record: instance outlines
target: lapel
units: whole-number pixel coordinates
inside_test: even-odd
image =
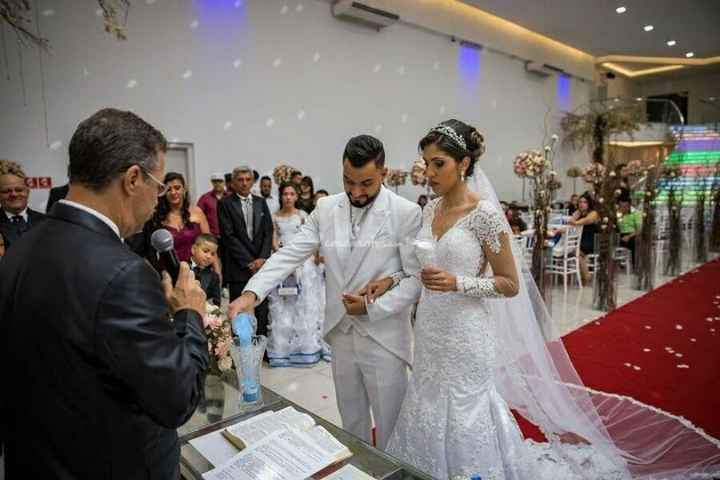
[[[367,255],[373,247],[374,240],[386,222],[389,215],[389,194],[383,186],[378,197],[370,208],[370,211],[366,213],[367,217],[364,222],[349,260],[345,265],[345,276],[346,286],[352,280]],[[349,235],[349,218],[346,224]]]
[[[342,275],[343,283],[347,283],[347,266],[351,251],[350,246],[350,224],[349,201],[346,194],[337,204],[333,212],[334,238],[334,249],[337,255],[338,270]]]
[[[260,238],[259,232],[261,232],[261,228],[262,222],[264,215],[264,208],[263,210],[264,199],[258,196],[252,195],[253,217],[253,237],[254,241]]]

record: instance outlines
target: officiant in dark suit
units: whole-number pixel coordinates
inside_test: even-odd
[[[45,215],[29,208],[28,204],[30,191],[25,182],[26,176],[21,166],[15,162],[0,159],[0,231],[5,241],[5,247],[9,248],[31,229],[38,225],[45,219]]]
[[[270,212],[263,198],[250,194],[254,182],[253,171],[250,167],[243,166],[234,169],[232,173],[232,189],[235,193],[220,200],[218,207],[218,216],[223,248],[223,276],[228,282],[231,301],[240,296],[249,279],[257,272],[271,255],[272,247],[273,226]],[[254,311],[258,321],[258,335],[267,335],[268,305],[266,300]]]
[[[0,261],[0,377],[6,387],[0,399],[0,424],[5,445],[5,480],[33,478],[90,479],[178,479],[180,450],[176,429],[190,419],[200,398],[208,365],[208,348],[202,318],[206,298],[188,265],[183,263],[175,286],[165,273],[162,280],[146,261],[127,248],[122,239],[140,230],[153,213],[159,195],[165,194],[163,179],[166,143],[163,134],[132,113],[106,108],[79,124],[69,145],[70,189],[67,198],[56,203],[46,221],[25,234],[24,238]]]

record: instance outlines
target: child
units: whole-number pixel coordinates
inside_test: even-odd
[[[196,239],[191,251],[191,267],[197,280],[199,280],[202,288],[205,292],[208,300],[218,306],[221,304],[221,292],[219,275],[213,269],[213,265],[217,257],[218,246],[219,246],[217,238],[210,234],[201,234]]]

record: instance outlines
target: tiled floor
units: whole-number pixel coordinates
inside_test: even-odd
[[[328,363],[322,362],[310,368],[271,368],[264,366],[260,376],[263,384],[307,409],[341,427],[335,396],[335,392],[331,369]],[[593,292],[592,285],[581,289],[573,282],[565,295],[561,279],[552,291],[552,307],[551,312],[555,329],[560,335],[564,335],[604,315],[604,313],[592,309]],[[622,305],[642,296],[645,292],[635,290],[631,288],[632,276],[624,273],[619,273],[618,305]],[[655,288],[675,278],[657,274]],[[699,266],[686,260],[689,255],[685,255],[683,273]]]

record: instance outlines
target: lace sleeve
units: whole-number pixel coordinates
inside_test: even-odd
[[[487,202],[481,202],[476,209],[467,218],[467,228],[474,233],[480,244],[494,253],[499,253],[501,249],[501,237],[503,233],[509,235],[510,230],[507,221],[493,205]],[[480,276],[457,276],[456,285],[458,292],[470,296],[486,298],[501,298],[505,296],[497,290],[494,279]]]

